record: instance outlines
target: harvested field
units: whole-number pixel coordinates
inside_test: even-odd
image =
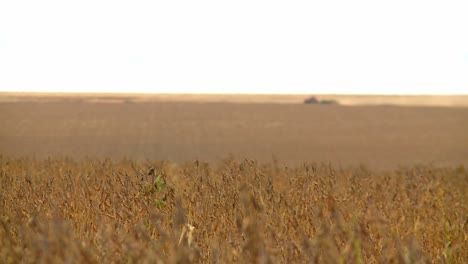
[[[364,164],[372,168],[394,168],[400,165],[427,164],[440,165],[468,165],[468,108],[372,106],[309,105],[289,104],[256,104],[151,102],[141,103],[30,102],[0,103],[0,152],[5,155],[19,157],[35,157],[39,158],[68,156],[74,158],[122,158],[182,161],[197,159],[215,161],[233,155],[240,158],[249,158],[264,162],[276,159],[289,164],[298,164],[309,161],[322,161],[344,166]]]
[[[250,160],[225,160],[218,163],[197,162],[180,164],[161,162],[140,163],[130,160],[115,162],[108,160],[89,160],[79,162],[67,159],[28,160],[0,157],[0,259],[7,263],[84,263],[120,262],[135,263],[186,263],[190,262],[239,263],[464,263],[468,260],[467,226],[468,172],[463,168],[434,168],[429,166],[406,168],[380,173],[361,167],[344,170],[324,164],[310,163],[295,167],[287,167],[278,163],[261,164]]]

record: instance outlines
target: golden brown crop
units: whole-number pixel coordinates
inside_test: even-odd
[[[277,163],[261,164],[254,161],[228,159],[218,163],[197,162],[180,164],[157,161],[144,163],[132,161],[49,159],[44,160],[12,159],[0,156],[0,259],[2,263],[33,262],[43,263],[58,262],[83,263],[121,262],[136,263],[214,262],[221,263],[295,263],[299,262],[342,263],[423,263],[427,262],[464,263],[468,261],[467,210],[468,172],[463,168],[436,168],[429,166],[403,168],[385,172],[373,171],[363,167],[343,169],[324,164],[306,164],[296,167],[287,167]]]

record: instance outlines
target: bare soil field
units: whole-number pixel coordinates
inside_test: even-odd
[[[209,161],[222,159],[230,155],[265,161],[277,159],[285,163],[296,164],[307,161],[323,161],[345,166],[363,164],[378,168],[394,168],[400,165],[427,164],[440,165],[468,165],[468,108],[462,107],[359,106],[252,103],[233,104],[229,103],[173,102],[152,101],[138,102],[133,101],[105,103],[94,97],[95,102],[75,100],[71,96],[68,101],[63,99],[54,101],[49,98],[0,103],[0,154],[16,157],[71,157],[152,159],[178,161],[198,159]]]

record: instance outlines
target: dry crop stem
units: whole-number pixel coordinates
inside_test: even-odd
[[[12,159],[0,156],[0,263],[30,262],[47,263],[61,262],[78,263],[124,262],[133,263],[185,263],[189,262],[238,263],[289,263],[293,262],[344,263],[466,263],[468,259],[467,226],[467,211],[468,172],[463,168],[437,168],[422,166],[385,172],[372,171],[362,167],[351,169],[338,169],[325,164],[306,164],[291,169],[279,164],[259,164],[254,161],[228,159],[217,164],[200,162],[175,164],[160,161],[141,163],[131,161],[50,159],[44,160]],[[155,174],[146,172],[151,166],[162,176],[168,188],[148,191],[147,186],[153,184]]]

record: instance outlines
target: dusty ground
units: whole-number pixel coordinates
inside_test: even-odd
[[[468,107],[442,107],[311,105],[292,103],[275,104],[270,101],[261,104],[243,101],[243,104],[219,103],[207,103],[203,100],[180,102],[164,102],[160,100],[127,96],[67,97],[52,96],[45,98],[34,96],[20,99],[2,94],[0,106],[0,153],[7,156],[26,156],[37,157],[58,156],[110,158],[159,159],[181,161],[197,159],[216,160],[232,155],[242,158],[246,157],[268,162],[275,158],[286,163],[299,163],[305,161],[329,161],[339,165],[354,165],[362,163],[372,167],[386,168],[419,163],[439,165],[468,165]]]

